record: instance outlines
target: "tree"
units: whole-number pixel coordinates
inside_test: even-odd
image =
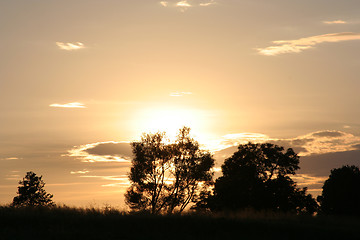
[[[353,215],[360,216],[360,172],[359,167],[346,165],[340,168],[332,169],[328,179],[324,182],[323,188],[322,195],[317,198],[320,203],[320,212],[324,214],[345,215]]]
[[[207,188],[212,181],[213,174],[211,170],[214,165],[214,160],[209,152],[200,150],[198,142],[190,137],[190,128],[185,127],[180,129],[175,143],[169,143],[166,139],[165,133],[143,134],[141,141],[131,143],[134,156],[130,173],[129,178],[131,185],[125,196],[127,204],[134,210],[143,211],[149,211],[154,214],[163,212],[170,213],[177,211],[182,212],[189,203],[196,201],[201,191]]]
[[[222,167],[223,176],[216,180],[213,195],[207,196],[206,205],[203,198],[201,202],[202,206],[208,208],[213,211],[233,210],[239,210],[248,208],[252,208],[256,210],[270,210],[286,212],[292,211],[296,213],[307,212],[313,213],[317,208],[317,204],[310,194],[306,194],[306,188],[300,189],[296,187],[296,183],[288,175],[294,175],[296,170],[299,169],[299,158],[295,152],[290,148],[285,151],[283,147],[268,143],[262,144],[247,143],[238,147],[238,151],[233,154],[230,158],[226,159]]]
[[[18,188],[18,193],[17,191],[18,196],[14,197],[12,205],[17,207],[28,206],[26,207],[47,206],[54,206],[52,199],[53,195],[46,192],[44,188],[45,184],[43,180],[42,181],[42,176],[38,177],[34,172],[30,171],[25,176],[22,181],[19,181],[20,186]]]

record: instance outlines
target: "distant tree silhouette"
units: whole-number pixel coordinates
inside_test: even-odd
[[[14,197],[12,204],[13,206],[20,207],[24,206],[28,207],[47,206],[53,206],[54,204],[52,200],[53,195],[46,192],[44,188],[45,184],[43,180],[42,181],[42,176],[38,177],[34,172],[30,171],[25,176],[22,181],[19,181],[20,186],[18,188],[18,196]]]
[[[355,215],[360,216],[360,172],[359,167],[346,165],[340,168],[333,169],[328,179],[324,182],[323,188],[322,195],[317,198],[320,204],[320,209],[321,213],[327,214],[342,215]]]
[[[226,159],[222,167],[223,176],[216,180],[213,195],[209,194],[203,194],[203,198],[199,202],[196,207],[199,208],[207,208],[213,211],[231,210],[232,211],[250,208],[257,210],[265,210],[265,209],[284,212],[311,213],[315,212],[317,208],[317,204],[310,194],[306,194],[306,188],[301,189],[297,188],[295,183],[288,175],[294,175],[296,170],[299,169],[299,158],[295,152],[290,148],[285,151],[283,147],[268,143],[264,144],[257,144],[250,143],[238,146],[238,151],[233,154],[230,158]]]
[[[185,127],[180,129],[176,142],[171,144],[167,142],[165,133],[148,134],[144,134],[140,142],[134,142],[131,144],[134,155],[129,179],[132,184],[125,195],[126,201],[130,208],[137,211],[149,211],[154,214],[163,212],[168,213],[172,213],[175,211],[182,212],[190,202],[196,201],[201,192],[208,188],[212,180],[213,175],[211,170],[214,165],[214,160],[210,153],[200,150],[197,142],[189,136],[190,128]]]

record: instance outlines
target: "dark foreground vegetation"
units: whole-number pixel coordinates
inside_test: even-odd
[[[307,188],[299,188],[291,178],[299,168],[299,157],[291,148],[286,150],[282,147],[270,143],[258,144],[251,143],[240,145],[235,153],[224,161],[222,168],[222,176],[213,181],[214,160],[211,154],[200,149],[198,143],[189,136],[189,128],[183,127],[174,143],[167,142],[164,133],[144,134],[141,141],[132,143],[134,156],[129,174],[130,186],[125,194],[126,202],[132,212],[123,212],[109,208],[101,209],[88,208],[86,209],[57,206],[52,200],[53,195],[44,190],[45,182],[33,172],[27,172],[23,180],[19,181],[18,194],[9,206],[0,207],[0,240],[33,239],[164,239],[264,239],[360,239],[360,168],[355,166],[345,166],[332,170],[329,179],[325,181],[322,194],[316,199],[307,193]]]
[[[109,209],[102,210],[89,208],[85,209],[62,207],[40,208],[24,208],[0,207],[0,240],[31,239],[123,239],[252,239],[359,239],[360,219],[326,216],[301,216],[264,213],[257,213],[249,211],[227,214],[223,213],[209,215],[193,214],[172,215],[132,214]]]

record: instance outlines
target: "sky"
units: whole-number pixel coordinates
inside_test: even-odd
[[[123,195],[128,185],[127,175],[131,165],[131,149],[128,143],[140,139],[142,133],[166,131],[171,139],[182,126],[191,127],[194,138],[215,155],[217,176],[222,162],[235,151],[237,145],[248,142],[270,142],[286,147],[293,147],[300,156],[300,171],[294,178],[300,187],[307,186],[313,195],[321,194],[321,187],[332,169],[347,164],[360,165],[360,83],[359,79],[360,57],[360,2],[356,0],[189,0],[185,1],[127,0],[12,0],[0,2],[0,204],[10,203],[16,194],[18,183],[29,170],[43,176],[46,190],[54,195],[54,202],[75,206],[109,205],[126,208]]]

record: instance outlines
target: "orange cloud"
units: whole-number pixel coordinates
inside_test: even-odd
[[[84,44],[80,42],[72,43],[56,42],[56,44],[60,49],[69,51],[74,50],[78,50],[84,48],[85,48]]]
[[[87,162],[91,163],[98,162],[108,162],[129,163],[132,159],[130,143],[126,142],[120,142],[111,141],[107,142],[99,142],[87,144],[79,146],[75,146],[73,149],[69,150],[69,154],[67,156],[75,157],[79,158],[83,162]]]
[[[189,3],[188,2],[187,0],[183,0],[185,1],[180,1],[176,3],[176,6],[181,7],[189,7],[193,6]]]
[[[259,54],[269,56],[273,56],[288,53],[299,53],[307,49],[313,48],[315,46],[322,43],[329,42],[338,42],[354,40],[360,40],[360,33],[346,32],[340,33],[335,33],[320,35],[297,39],[298,40],[283,40],[273,41],[273,43],[277,45],[264,48],[257,48]]]
[[[179,9],[183,12],[187,10],[188,8],[193,7],[206,7],[217,4],[218,3],[214,0],[203,1],[197,0],[185,0],[177,1],[174,0],[170,1],[161,1],[158,3],[164,7],[170,7],[181,8]]]
[[[82,170],[78,171],[71,171],[70,174],[85,174],[90,172],[86,170],[84,170],[80,171]]]
[[[249,142],[258,143],[270,142],[287,148],[291,147],[301,156],[307,156],[315,154],[324,154],[329,153],[351,151],[360,149],[360,137],[340,131],[330,130],[326,130],[315,132],[293,138],[283,139],[271,138],[267,135],[256,133],[249,133],[229,134],[222,137],[222,140],[217,143],[212,149],[214,152],[237,146],[240,144],[245,144]]]
[[[205,7],[216,4],[216,2],[214,1],[210,1],[208,2],[200,3],[199,6]]]
[[[48,105],[51,107],[66,108],[86,108],[86,107],[83,103],[75,102],[70,102],[72,103],[60,104],[56,103]]]
[[[341,20],[335,20],[333,21],[323,21],[324,24],[330,24],[328,25],[339,24],[345,24],[348,22]]]
[[[160,4],[165,7],[169,6],[168,5],[168,2],[166,1],[161,1]]]

